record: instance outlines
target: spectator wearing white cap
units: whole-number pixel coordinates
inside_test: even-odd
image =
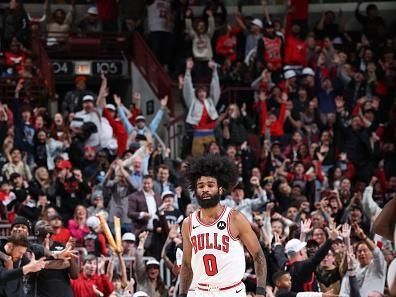
[[[64,117],[69,116],[73,114],[82,109],[82,98],[86,95],[90,95],[95,96],[94,92],[87,89],[87,76],[80,75],[75,77],[74,81],[75,85],[75,88],[71,90],[66,93],[62,102],[61,108],[61,112]]]
[[[136,252],[136,235],[130,232],[128,232],[123,234],[122,239],[123,256],[125,256],[134,257]]]
[[[248,26],[245,23],[242,16],[240,15],[236,15],[236,20],[240,27],[243,29],[246,36],[245,51],[245,57],[246,57],[256,51],[257,46],[258,42],[262,37],[263,22],[258,18],[253,19]]]
[[[298,239],[292,239],[287,242],[285,247],[285,251],[288,257],[288,261],[286,264],[286,268],[292,278],[292,285],[291,290],[295,292],[319,291],[319,286],[315,274],[316,269],[328,253],[334,240],[336,240],[339,234],[334,224],[329,231],[329,239],[322,245],[312,257],[308,258],[306,250],[306,242],[303,242]],[[282,267],[283,261],[280,257],[277,257],[278,264]]]
[[[174,208],[175,193],[169,190],[167,191],[162,192],[161,199],[162,199],[162,203],[158,210],[159,212],[159,216],[164,215],[169,225],[170,224],[178,224],[183,220],[183,216],[181,212],[177,209]]]
[[[86,224],[87,226],[90,230],[90,232],[84,236],[84,246],[87,251],[89,254],[93,254],[97,256],[104,255],[108,255],[105,236],[103,234],[101,229],[100,222],[97,216],[90,216],[87,220]]]
[[[145,264],[143,259],[145,242],[147,238],[148,232],[142,232],[139,236],[139,244],[137,250],[136,256],[136,260],[134,264],[134,269],[137,283],[136,290],[146,292],[148,296],[153,297],[167,297],[167,290],[163,281],[160,275],[160,264],[157,260],[153,259],[148,260]]]
[[[100,147],[102,128],[101,120],[101,116],[99,112],[95,108],[94,100],[95,100],[93,95],[88,94],[82,98],[83,104],[83,109],[75,114],[75,117],[83,119],[83,125],[82,129],[85,137],[87,137],[84,143],[84,148],[85,146],[94,147]],[[86,130],[83,128],[86,127]]]
[[[102,32],[102,24],[99,19],[98,15],[98,11],[96,6],[92,6],[88,8],[86,16],[79,22],[78,27],[79,31],[82,33],[97,33]]]
[[[127,110],[123,104],[121,98],[118,96],[114,96],[114,100],[116,105],[118,114],[123,124],[128,135],[127,148],[134,144],[138,144],[142,141],[153,142],[153,135],[157,130],[166,111],[168,100],[168,96],[166,96],[160,100],[160,107],[151,122],[147,125],[145,116],[141,114],[137,115],[135,119],[135,126],[133,126],[127,116],[126,111]],[[141,100],[141,94],[138,92],[134,92],[134,98],[136,101]]]

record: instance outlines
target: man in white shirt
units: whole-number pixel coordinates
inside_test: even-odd
[[[375,291],[382,293],[384,292],[387,266],[383,255],[381,251],[370,238],[369,239],[359,227],[357,232],[358,236],[363,240],[356,245],[356,256],[359,263],[358,267],[356,270],[356,278],[361,296],[368,296],[370,292]],[[345,276],[343,279],[340,292],[340,296],[350,296],[349,276]]]
[[[156,215],[158,208],[162,202],[160,196],[154,193],[153,188],[153,178],[149,175],[145,175],[143,178],[143,187],[142,191],[136,192],[128,197],[128,216],[132,219],[133,231],[136,235],[145,230],[153,230],[153,221],[157,215]]]
[[[85,141],[84,146],[99,148],[100,144],[101,126],[101,116],[99,112],[95,109],[94,102],[94,97],[91,95],[85,95],[83,98],[83,109],[75,114],[75,118],[82,119],[83,122],[82,127],[83,133],[86,133],[87,138]]]
[[[260,186],[259,181],[257,177],[253,177],[251,181],[252,186],[257,186],[259,189],[259,193],[258,197],[254,199],[246,198],[245,197],[244,187],[243,187],[242,183],[238,183],[233,189],[231,193],[231,196],[227,196],[226,199],[221,201],[221,204],[232,208],[238,210],[245,215],[247,219],[251,222],[253,222],[253,217],[252,212],[263,206],[267,202],[267,198],[266,193]]]

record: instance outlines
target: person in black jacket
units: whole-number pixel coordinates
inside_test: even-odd
[[[22,256],[26,253],[29,243],[27,237],[21,234],[17,234],[11,236],[4,245],[0,245],[0,297],[24,297],[23,288],[23,276],[29,273],[40,271],[43,269],[46,263],[45,258],[41,258],[40,260],[35,260],[34,256],[25,266]]]
[[[295,292],[305,292],[310,291],[319,292],[319,287],[314,272],[329,251],[334,240],[336,240],[338,236],[338,232],[334,224],[332,225],[329,232],[329,238],[318,250],[312,257],[308,258],[305,247],[307,243],[302,242],[298,239],[292,239],[288,241],[285,247],[285,251],[289,260],[286,264],[286,269],[292,277],[292,285],[291,290]]]

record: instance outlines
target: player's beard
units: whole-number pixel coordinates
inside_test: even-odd
[[[211,196],[210,198],[206,198],[204,199],[197,195],[197,197],[196,195],[197,201],[200,207],[204,209],[211,208],[215,207],[220,201],[221,196],[219,195],[221,194],[217,193],[214,195],[209,195]]]

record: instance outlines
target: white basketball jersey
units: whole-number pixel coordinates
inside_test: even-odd
[[[214,223],[210,224],[203,223],[199,218],[200,210],[196,211],[190,215],[190,239],[192,246],[192,254],[191,263],[193,274],[193,279],[192,284],[209,284],[224,287],[240,282],[243,278],[245,271],[245,258],[243,245],[239,238],[233,238],[230,232],[230,215],[233,210],[228,207],[224,207],[222,213]]]

